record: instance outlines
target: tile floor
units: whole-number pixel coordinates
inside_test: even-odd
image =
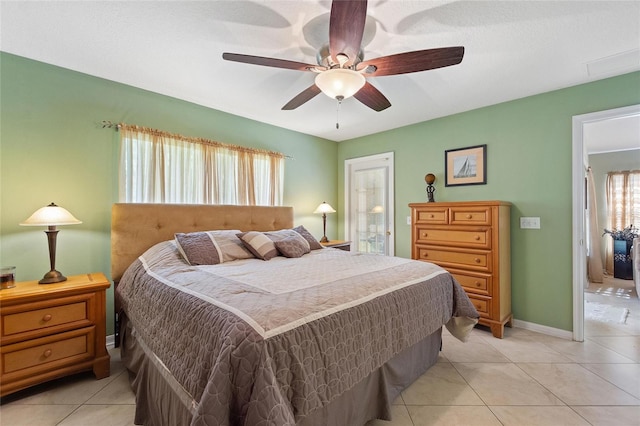
[[[459,342],[445,331],[443,348],[439,361],[402,394],[395,402],[393,408],[393,421],[372,421],[367,426],[480,425],[595,425],[640,426],[640,303],[633,289],[631,297],[619,297],[619,292],[598,291],[587,294],[587,300],[618,304],[629,307],[630,313],[626,323],[585,321],[586,339],[582,344],[516,328],[506,330],[505,339],[494,339],[486,329],[474,329],[467,344]],[[119,360],[119,351],[111,348],[112,361],[110,378],[97,381],[89,374],[82,374],[41,385],[4,398],[0,407],[0,425],[25,425],[98,426],[133,425],[134,397],[129,387],[127,374]]]

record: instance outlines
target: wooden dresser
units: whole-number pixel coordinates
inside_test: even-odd
[[[505,324],[510,326],[512,321],[511,302],[510,227],[510,203],[498,201],[482,201],[478,202],[449,202],[415,203],[409,204],[412,214],[412,247],[411,258],[434,263],[448,270],[464,288],[480,315],[479,323],[490,327],[493,336],[502,338]]]
[[[0,290],[0,396],[5,395],[42,382],[91,369],[98,380],[110,375],[110,358],[106,348],[106,302],[105,291],[111,285],[102,272],[68,277],[68,280],[60,283],[41,285],[36,281],[18,282],[14,288]]]

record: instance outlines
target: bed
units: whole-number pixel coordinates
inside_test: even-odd
[[[461,341],[477,321],[478,313],[453,277],[437,265],[405,259],[355,253],[326,248],[312,249],[314,240],[303,227],[294,227],[292,207],[132,204],[114,204],[112,211],[112,278],[115,284],[116,329],[123,362],[130,373],[131,385],[136,395],[135,424],[162,425],[364,425],[369,419],[390,419],[390,406],[397,395],[436,362],[442,342],[441,335],[443,324]],[[237,255],[238,247],[250,252],[251,256]],[[239,235],[244,240],[239,244],[231,240]]]

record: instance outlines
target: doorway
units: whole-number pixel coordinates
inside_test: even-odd
[[[345,234],[352,243],[353,251],[391,256],[395,255],[394,246],[394,214],[393,210],[394,202],[394,159],[393,152],[345,160]]]
[[[574,116],[572,122],[572,194],[572,221],[573,225],[572,234],[572,257],[573,261],[572,274],[573,280],[572,284],[573,298],[573,341],[584,341],[584,287],[587,282],[586,257],[587,256],[585,240],[586,230],[585,208],[586,202],[585,180],[588,161],[587,151],[585,147],[585,126],[591,123],[640,115],[640,104],[626,107]]]

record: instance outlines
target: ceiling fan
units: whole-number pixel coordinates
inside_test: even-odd
[[[365,77],[377,77],[417,72],[460,64],[463,58],[465,48],[461,46],[413,51],[364,60],[361,46],[365,25],[367,5],[367,0],[332,0],[329,24],[329,44],[321,48],[318,54],[318,65],[273,58],[232,53],[223,53],[223,59],[244,63],[317,73],[314,84],[301,92],[281,108],[285,110],[292,110],[312,99],[321,92],[340,102],[352,95],[363,104],[376,111],[381,111],[391,106],[390,102],[380,91],[367,81]]]

